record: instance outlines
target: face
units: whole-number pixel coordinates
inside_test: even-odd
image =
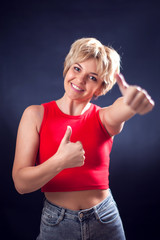
[[[91,100],[93,96],[98,96],[100,93],[102,85],[102,81],[98,75],[97,70],[97,66],[96,59],[92,58],[94,59],[89,59],[83,62],[73,64],[69,69],[65,77],[64,82],[65,91],[68,97],[72,99],[73,100],[90,101]]]

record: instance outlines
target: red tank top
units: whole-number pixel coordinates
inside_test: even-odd
[[[112,139],[107,132],[104,127],[99,117],[99,109],[101,108],[93,104],[91,104],[90,108],[83,114],[78,116],[74,116],[65,114],[59,109],[55,101],[51,101],[51,102],[43,104],[44,108],[44,115],[40,131],[40,139],[39,152],[37,162],[39,165],[45,161],[55,154],[64,135],[68,125],[72,127],[71,142],[81,141],[82,144],[85,151],[85,163],[83,166],[79,167],[64,169],[52,179],[48,183],[41,188],[42,192],[53,192],[76,191],[84,190],[103,189],[107,189],[109,186],[109,156],[111,151],[112,145]]]

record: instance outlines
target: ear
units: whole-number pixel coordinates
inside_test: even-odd
[[[98,97],[102,95],[102,86],[100,87],[95,91],[94,96],[97,97]]]
[[[104,84],[106,83],[102,82],[101,86],[95,91],[94,96],[97,97],[98,97],[104,94],[103,92],[104,88]]]

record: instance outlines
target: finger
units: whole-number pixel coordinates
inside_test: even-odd
[[[70,140],[72,132],[72,128],[69,126],[67,126],[67,129],[63,138],[62,141],[62,142],[66,143],[71,141]]]
[[[125,95],[126,91],[127,90],[129,86],[125,80],[122,74],[117,74],[115,75],[117,83],[121,92],[123,96]]]
[[[137,112],[137,109],[141,106],[143,105],[144,99],[146,99],[146,91],[141,89],[140,87],[130,87],[128,90],[128,91],[125,97],[125,103],[129,105],[133,110]]]
[[[127,90],[124,98],[124,102],[128,105],[131,106],[134,101],[139,94],[139,93],[141,94],[142,89],[140,87],[136,86],[130,86]]]
[[[82,159],[82,167],[84,165],[85,161],[85,156],[83,154]]]
[[[83,150],[83,146],[81,142],[79,141],[77,141],[76,144],[79,145],[81,150]]]
[[[143,104],[140,106],[139,107],[137,111],[140,115],[143,115],[147,113],[152,110],[155,104],[153,100],[150,98],[152,97],[144,99]]]

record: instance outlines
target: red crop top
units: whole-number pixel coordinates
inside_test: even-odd
[[[81,141],[82,144],[85,151],[85,163],[83,166],[79,167],[64,169],[52,179],[48,183],[41,188],[42,192],[53,192],[76,191],[84,190],[103,189],[107,189],[109,186],[109,156],[111,151],[112,145],[112,139],[107,132],[104,127],[100,120],[98,111],[101,108],[93,104],[91,104],[90,108],[83,114],[78,116],[74,116],[65,114],[59,109],[55,101],[51,101],[51,102],[43,104],[44,108],[44,115],[40,131],[40,139],[39,152],[37,160],[37,164],[41,164],[55,154],[64,135],[68,125],[72,127],[71,142]]]

